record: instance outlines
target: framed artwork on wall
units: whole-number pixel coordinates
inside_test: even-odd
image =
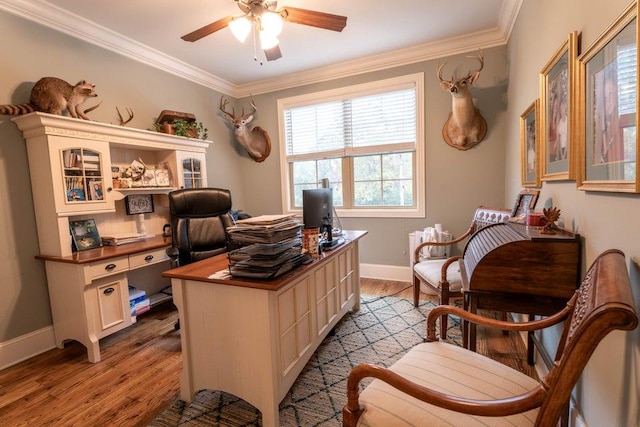
[[[539,122],[538,118],[539,114],[539,101],[537,98],[522,114],[520,118],[521,161],[522,186],[527,187],[541,187],[539,160]]]
[[[635,1],[578,59],[581,106],[580,128],[583,132],[579,146],[579,165],[577,183],[579,189],[587,191],[598,191],[638,193],[640,188],[637,171],[638,157],[637,143],[638,55],[637,49],[638,25],[638,6]]]
[[[125,201],[126,211],[127,215],[131,215],[145,213],[150,213],[154,212],[154,208],[153,197],[151,194],[133,194],[125,197]]]
[[[575,179],[575,144],[572,144],[576,131],[576,70],[578,50],[578,31],[570,32],[567,39],[560,47],[542,70],[540,76],[540,156],[541,181],[547,181]]]

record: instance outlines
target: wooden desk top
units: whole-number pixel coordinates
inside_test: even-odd
[[[326,263],[331,258],[345,251],[354,242],[366,235],[368,231],[348,231],[344,230],[344,236],[346,243],[330,251],[326,251],[315,258],[313,262],[298,267],[274,279],[268,280],[235,277],[223,278],[212,278],[212,274],[228,269],[228,261],[227,254],[223,254],[166,271],[161,275],[173,279],[189,280],[252,288],[276,291],[284,287],[306,273]]]
[[[34,258],[43,260],[68,263],[81,264],[104,260],[160,248],[170,246],[172,241],[170,237],[155,236],[151,238],[137,242],[114,246],[108,246],[76,252],[69,256],[62,257],[39,254]]]

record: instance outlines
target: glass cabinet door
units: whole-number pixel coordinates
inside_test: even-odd
[[[182,164],[184,184],[184,188],[204,188],[203,182],[202,163],[200,160],[192,158],[182,159]]]
[[[102,174],[102,166],[101,155],[99,152],[83,148],[74,148],[70,149],[62,150],[64,187],[67,203],[76,203],[92,201],[100,201],[104,200],[104,182]]]

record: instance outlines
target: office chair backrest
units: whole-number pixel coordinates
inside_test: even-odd
[[[233,220],[229,214],[232,204],[230,190],[215,188],[202,188],[200,189],[185,189],[169,192],[169,201],[173,246],[178,249],[178,265],[183,265],[223,253],[227,251],[225,229],[233,224]]]

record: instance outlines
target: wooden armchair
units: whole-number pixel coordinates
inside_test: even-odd
[[[610,332],[617,329],[631,331],[638,325],[624,254],[616,249],[603,253],[595,260],[577,291],[564,309],[550,317],[523,323],[506,322],[482,317],[451,306],[438,306],[429,313],[427,321],[427,340],[412,349],[388,369],[367,364],[358,365],[350,373],[347,386],[348,402],[343,409],[343,426],[409,426],[424,425],[435,426],[506,425],[555,426],[568,403],[570,394],[589,359],[601,340]],[[452,344],[436,340],[435,325],[436,318],[446,313],[452,313],[478,324],[516,331],[526,331],[542,329],[565,321],[554,363],[548,375],[540,382],[518,371],[478,354]],[[375,377],[373,381],[360,393],[360,381],[367,377]]]
[[[440,305],[447,305],[452,298],[462,298],[462,283],[459,265],[460,256],[453,256],[446,259],[426,259],[422,253],[423,249],[428,246],[440,246],[451,245],[463,242],[476,231],[488,225],[506,221],[510,218],[511,210],[494,209],[481,206],[476,209],[469,228],[465,233],[452,241],[444,242],[424,242],[416,247],[414,254],[413,278],[414,294],[414,305],[418,308],[420,292],[424,291],[438,295]],[[440,324],[441,337],[446,339],[447,323],[447,315],[443,315]]]

